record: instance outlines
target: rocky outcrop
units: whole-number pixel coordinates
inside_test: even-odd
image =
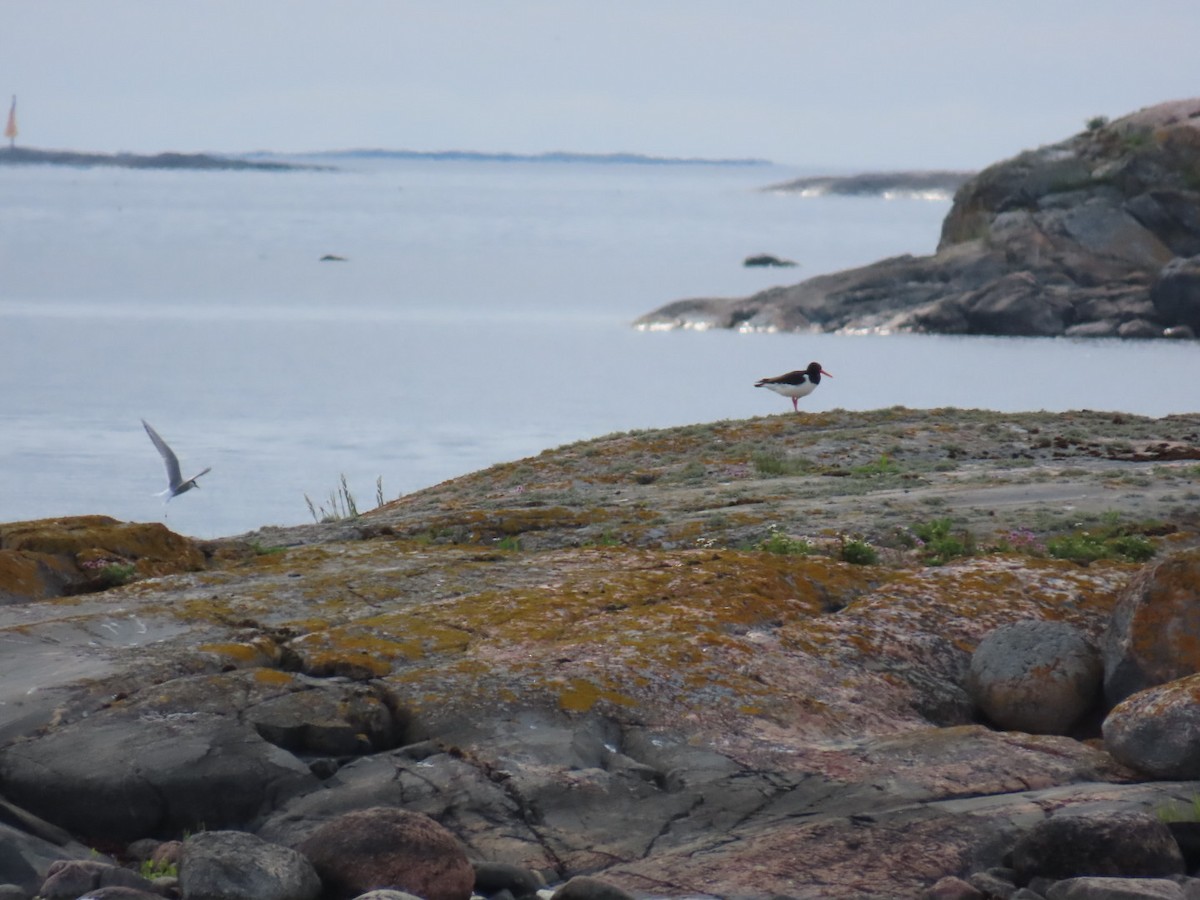
[[[0,604],[100,591],[141,578],[198,570],[206,565],[205,553],[197,542],[172,532],[160,523],[124,523],[106,516],[82,516],[0,524]]]
[[[1035,336],[1196,337],[1200,309],[1196,258],[1200,251],[1200,195],[1194,176],[1200,162],[1200,99],[1160,104],[1109,123],[1095,122],[1087,131],[1059,143],[1026,152],[982,171],[958,189],[935,256],[902,256],[739,299],[696,299],[673,302],[636,320],[640,328],[737,328],[751,330],[892,331]]]
[[[0,844],[0,875],[36,892],[53,859],[152,857],[145,844],[236,830],[254,835],[243,869],[278,873],[279,846],[306,856],[331,892],[334,870],[386,830],[377,820],[349,845],[345,816],[379,808],[427,817],[455,838],[454,864],[433,880],[459,897],[505,866],[511,893],[587,875],[632,896],[819,896],[833,900],[916,897],[946,876],[990,885],[1024,833],[1049,815],[1124,813],[1191,804],[1195,782],[1145,781],[1140,757],[1115,759],[1086,718],[1067,736],[996,727],[973,704],[968,685],[972,656],[990,634],[1022,622],[1062,623],[1096,644],[1141,566],[1120,556],[1075,562],[1054,549],[1084,523],[1175,560],[1200,541],[1200,521],[1179,498],[1194,489],[1200,417],[1141,418],[1098,413],[1018,414],[895,410],[798,414],[609,436],[468,475],[343,522],[267,531],[215,543],[203,568],[66,598],[30,599],[0,607]],[[930,567],[912,534],[935,511],[974,533],[975,554]],[[869,542],[881,562],[852,564],[845,547]],[[804,459],[796,474],[779,474],[785,460]],[[194,855],[179,853],[182,881]]]

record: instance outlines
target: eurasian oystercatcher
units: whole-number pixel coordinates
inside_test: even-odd
[[[176,455],[150,424],[143,419],[142,424],[165,463],[168,477],[168,488],[159,494],[165,497],[165,502],[178,495],[198,486],[197,479],[211,471],[210,467],[205,469],[186,481],[182,479],[180,466]]]
[[[797,402],[799,398],[806,396],[812,392],[820,383],[822,376],[833,377],[830,373],[824,370],[819,362],[811,362],[806,369],[793,371],[780,376],[761,379],[755,383],[755,387],[765,387],[781,395],[791,398],[794,410],[798,412]]]

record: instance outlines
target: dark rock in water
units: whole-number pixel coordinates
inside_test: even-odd
[[[744,267],[795,267],[798,265],[794,261],[783,259],[767,254],[760,254],[747,257],[743,262]]]
[[[937,252],[930,257],[898,257],[742,298],[677,300],[641,317],[634,324],[644,328],[709,327],[839,331],[917,331],[958,334],[1160,337],[1184,327],[1200,332],[1194,257],[1200,256],[1200,192],[1194,187],[1194,173],[1200,165],[1200,98],[1151,107],[1062,141],[993,165],[962,184],[945,219]]]
[[[347,900],[367,891],[379,888],[398,888],[429,900],[469,900],[475,880],[474,871],[462,847],[452,833],[425,815],[391,807],[374,807],[349,813],[332,820],[296,848],[311,860],[332,900]]]
[[[346,257],[334,254],[327,254],[320,257],[320,261],[346,261]]]

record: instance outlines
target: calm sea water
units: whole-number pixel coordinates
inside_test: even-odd
[[[958,406],[1008,410],[1092,408],[1156,415],[1196,410],[1200,351],[1194,344],[966,338],[637,332],[628,323],[659,304],[684,297],[743,294],[900,253],[931,253],[948,201],[783,196],[758,189],[800,173],[776,168],[407,161],[351,163],[338,172],[190,172],[4,167],[0,177],[0,521],[98,512],[129,520],[163,520],[180,532],[209,538],[267,525],[311,522],[304,495],[325,504],[343,474],[362,508],[373,506],[378,478],[387,499],[488,465],[610,432],[790,411],[789,401],[752,387],[754,379],[819,360],[836,376],[803,402],[808,409]],[[211,465],[200,490],[162,505],[163,469],[139,419],[149,420],[180,455],[185,476]],[[745,270],[740,260],[760,251],[801,263],[791,270]]]

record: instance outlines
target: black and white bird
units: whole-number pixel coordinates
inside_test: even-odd
[[[789,372],[783,375],[761,379],[755,383],[755,387],[765,387],[781,395],[791,398],[794,410],[798,412],[797,400],[811,393],[819,384],[823,376],[828,377],[834,377],[822,368],[821,364],[817,362],[811,362],[806,369]]]
[[[206,468],[194,476],[186,480],[182,478],[179,462],[175,454],[150,424],[143,419],[142,424],[165,463],[168,479],[168,488],[159,494],[165,497],[166,501],[195,487],[199,487],[197,479],[211,471],[211,467]]]

